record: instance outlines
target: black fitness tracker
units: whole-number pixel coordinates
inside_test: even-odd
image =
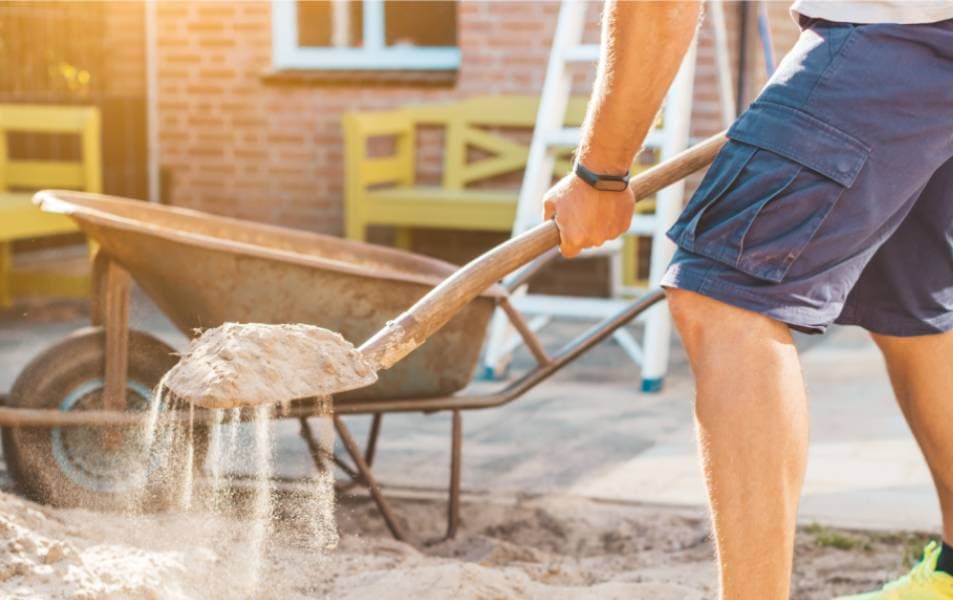
[[[597,190],[602,191],[621,192],[627,190],[630,175],[628,171],[623,175],[614,175],[598,174],[591,171],[584,166],[578,161],[575,161],[573,170],[576,175],[585,182]]]

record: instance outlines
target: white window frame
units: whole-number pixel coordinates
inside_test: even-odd
[[[384,13],[383,0],[363,0],[363,47],[302,47],[298,45],[297,4],[294,0],[272,0],[272,59],[275,69],[298,69],[381,70],[385,69],[442,70],[457,69],[460,64],[461,53],[459,47],[435,47],[385,46]]]

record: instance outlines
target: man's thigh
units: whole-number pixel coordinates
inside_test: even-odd
[[[930,25],[849,25],[815,22],[806,30],[754,104],[729,129],[730,142],[723,149],[669,235],[680,247],[662,285],[689,289],[808,330],[821,331],[841,313],[849,293],[878,248],[900,227],[934,174],[953,154],[953,59],[953,20]]]

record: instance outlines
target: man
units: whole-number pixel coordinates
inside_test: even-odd
[[[834,321],[868,328],[884,356],[897,399],[930,466],[942,509],[944,541],[953,541],[953,313],[953,2],[832,2],[800,0],[792,8],[802,29],[801,37],[757,99],[729,130],[729,139],[669,235],[679,248],[662,283],[696,378],[696,426],[713,519],[722,597],[732,600],[788,599],[797,506],[805,469],[808,425],[805,392],[790,328],[819,333]],[[547,192],[545,214],[559,225],[566,257],[620,235],[631,221],[632,192],[601,191],[599,182],[626,174],[694,33],[701,7],[697,2],[608,2],[604,10],[602,56],[577,158],[580,167]],[[923,562],[908,575],[878,591],[854,598],[953,599],[953,547],[928,545]]]

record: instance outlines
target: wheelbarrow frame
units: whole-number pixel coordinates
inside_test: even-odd
[[[436,397],[385,400],[335,399],[332,419],[335,429],[352,465],[335,454],[326,457],[307,419],[316,414],[314,401],[299,401],[287,407],[276,407],[273,418],[297,418],[300,424],[300,433],[317,468],[324,469],[329,459],[351,479],[350,483],[365,486],[391,533],[398,540],[407,540],[372,470],[384,413],[451,413],[450,457],[446,538],[453,538],[459,527],[463,434],[462,412],[495,408],[513,402],[664,298],[662,290],[652,290],[567,343],[554,354],[549,354],[522,314],[511,303],[508,295],[498,296],[497,303],[525,344],[535,361],[535,366],[493,392],[477,394],[458,393]],[[0,407],[0,427],[111,427],[141,423],[142,415],[125,412],[129,329],[130,273],[98,248],[94,255],[92,273],[91,322],[105,330],[104,410],[62,412],[57,410]],[[559,253],[554,250],[534,261],[510,277],[502,286],[508,292],[520,287]],[[360,447],[343,419],[344,415],[371,415],[372,420],[365,447]],[[190,416],[186,414],[159,417],[165,420],[180,419],[203,420],[203,415]]]

